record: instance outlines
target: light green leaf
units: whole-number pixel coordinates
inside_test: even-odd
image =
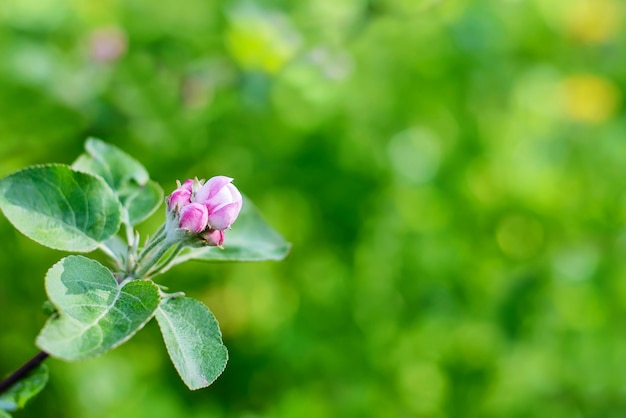
[[[6,412],[1,409],[0,410],[0,418],[12,418],[12,416]]]
[[[67,251],[87,252],[96,249],[99,243],[115,234],[119,228],[121,215],[121,207],[113,191],[102,179],[89,174],[75,171],[68,166],[55,164],[30,167],[9,175],[0,181],[0,207],[11,223],[26,236],[43,245],[56,249]]]
[[[159,207],[163,200],[163,190],[156,182],[150,181],[148,172],[139,162],[118,148],[95,138],[89,138],[85,144],[86,154],[82,154],[71,166],[75,169],[102,177],[116,193],[126,212],[126,216],[131,225],[135,225],[148,217]]]
[[[222,341],[221,334],[217,321],[209,309],[201,302],[191,298],[183,297],[166,299],[157,310],[156,317],[160,328],[170,357],[176,369],[184,382],[190,389],[195,390],[208,386],[215,381],[225,368],[228,360],[228,352]]]
[[[215,247],[187,248],[176,260],[176,264],[189,260],[218,261],[249,261],[282,260],[289,252],[290,244],[264,221],[256,208],[249,199],[244,198],[242,211],[230,230],[225,231],[224,250]]]
[[[127,256],[128,258],[128,243],[123,240],[119,235],[115,235],[103,242],[103,245],[107,247],[112,253],[115,259],[120,261],[120,263],[124,264]]]
[[[128,194],[121,196],[121,200],[128,211],[129,220],[131,225],[135,225],[142,221],[152,214],[161,204],[164,198],[162,189],[159,184],[151,180],[142,186],[134,186],[129,187]]]
[[[93,173],[101,175],[114,190],[118,190],[131,179],[139,185],[145,185],[149,179],[149,175],[146,169],[136,160],[129,155],[118,148],[105,142],[95,138],[88,138],[85,144],[85,149],[87,153],[80,157],[75,164],[85,164],[85,167],[91,170],[97,170]]]
[[[151,319],[160,302],[159,288],[150,280],[136,280],[118,284],[111,272],[96,261],[80,256],[69,256],[54,265],[47,273],[45,283],[48,297],[57,309],[58,314],[50,318],[37,338],[37,345],[52,356],[67,360],[78,360],[97,356],[121,344],[130,338]]]
[[[48,368],[44,365],[40,365],[29,374],[29,375],[12,386],[5,392],[0,395],[0,418],[10,416],[9,414],[3,415],[2,411],[14,411],[23,408],[27,402],[39,393],[45,386],[48,380]]]

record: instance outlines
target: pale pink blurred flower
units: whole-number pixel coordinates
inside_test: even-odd
[[[102,63],[109,63],[117,60],[127,52],[127,37],[125,32],[119,27],[105,27],[103,28],[96,29],[90,34],[89,47],[89,52],[94,61]]]

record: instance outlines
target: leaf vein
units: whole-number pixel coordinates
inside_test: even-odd
[[[41,177],[42,181],[50,185],[53,189],[57,191],[62,199],[67,205],[69,207],[70,211],[69,211],[72,216],[73,222],[72,226],[77,227],[76,216],[74,210],[74,208],[67,198],[62,189],[56,184],[52,182],[45,177]]]

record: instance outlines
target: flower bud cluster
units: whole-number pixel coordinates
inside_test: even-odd
[[[189,234],[198,236],[208,246],[220,246],[224,241],[224,230],[229,229],[238,216],[242,206],[242,197],[239,191],[232,183],[232,178],[221,176],[217,176],[210,179],[205,183],[196,179],[190,179],[181,184],[167,197],[167,206],[168,214],[173,214],[173,219],[177,220],[179,228]]]

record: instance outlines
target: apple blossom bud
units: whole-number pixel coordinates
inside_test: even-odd
[[[191,203],[191,191],[185,189],[181,187],[175,190],[168,198],[168,207],[170,211],[175,210],[176,207],[181,208],[185,207]]]
[[[193,185],[196,180],[190,179],[186,179],[182,184],[177,179],[177,188],[168,198],[168,208],[170,211],[174,210],[178,206],[179,209],[186,206],[191,203],[191,199],[193,191]]]
[[[242,206],[242,202],[243,201],[239,200],[229,204],[221,207],[213,212],[209,213],[208,222],[211,228],[219,230],[223,230],[228,229],[237,218]]]
[[[179,185],[179,189],[183,189],[188,191],[191,193],[193,190],[194,179],[187,179],[181,184],[183,185]]]
[[[242,205],[242,196],[236,187],[231,183],[233,179],[225,176],[217,176],[210,179],[201,187],[193,198],[194,202],[205,204],[208,211],[208,224],[211,229],[220,230],[228,229],[238,216]]]
[[[191,203],[181,209],[179,221],[179,227],[192,233],[199,233],[206,229],[208,221],[208,212],[206,206],[198,203]]]
[[[232,182],[234,179],[224,176],[216,176],[211,178],[200,188],[196,194],[195,198],[197,202],[206,204],[206,202],[214,196],[226,185]]]
[[[224,232],[220,230],[211,229],[207,229],[207,230],[201,233],[199,237],[209,246],[214,246],[221,247],[224,241]]]

